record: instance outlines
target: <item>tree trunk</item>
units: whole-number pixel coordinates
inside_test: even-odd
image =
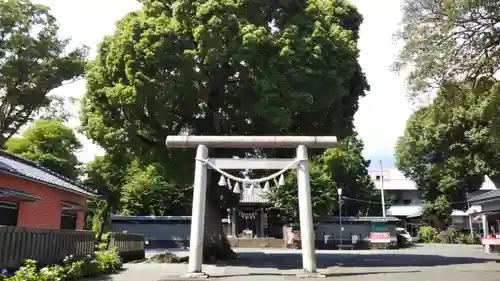
[[[99,230],[97,234],[96,241],[98,243],[100,243],[102,241],[102,237],[104,232],[105,224],[109,222],[109,220],[111,212],[111,208],[108,203],[109,202],[105,202],[106,205],[105,205],[104,209],[100,215],[99,222]]]
[[[235,259],[237,257],[236,253],[232,250],[226,235],[223,230],[221,220],[220,211],[220,206],[218,205],[214,206],[208,202],[207,203],[205,222],[204,242],[203,253],[203,260],[206,262],[212,262]]]
[[[217,185],[218,177],[217,179],[218,174],[210,170],[208,171],[207,186],[207,197],[205,219],[203,257],[204,262],[212,262],[236,259],[238,255],[232,250],[226,235],[223,230],[221,214],[221,188],[228,188],[226,187],[220,187]]]
[[[102,240],[102,238],[104,230],[104,226],[105,222],[103,218],[100,218],[100,222],[99,229],[96,240],[97,240],[97,243],[100,243]]]
[[[440,231],[446,230],[447,226],[447,218],[443,216],[440,216],[434,215],[433,218],[434,223],[433,227]]]

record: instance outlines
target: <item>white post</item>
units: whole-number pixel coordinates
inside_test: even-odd
[[[232,220],[231,215],[231,209],[228,208],[227,211],[227,222],[228,220],[227,229],[227,237],[232,236],[231,229]]]
[[[232,235],[235,237],[237,237],[236,228],[236,209],[234,208],[232,208],[232,226],[231,224],[232,230]]]
[[[342,190],[343,189],[339,188],[337,190],[339,197],[339,230],[340,236],[339,234],[340,241],[339,239],[340,245],[339,250],[342,250],[343,246],[343,236],[342,217]]]
[[[473,228],[472,217],[471,212],[472,212],[469,200],[469,195],[467,191],[466,194],[467,206],[468,220],[470,231],[471,240],[472,239],[474,239],[474,232]]]
[[[196,161],[195,170],[193,194],[192,213],[191,221],[190,244],[189,254],[188,275],[191,276],[203,276],[207,275],[202,272],[202,262],[205,215],[206,194],[207,186],[207,165],[200,161]],[[204,145],[198,145],[196,156],[197,159],[206,159],[208,156],[208,148]]]
[[[382,215],[385,219],[386,215],[385,204],[384,179],[383,173],[382,160],[380,160],[380,174],[381,188],[380,193],[381,191],[381,199],[382,211]]]
[[[260,210],[260,236],[263,237],[265,236],[264,231],[264,217],[265,215],[264,210],[262,207]]]
[[[302,251],[303,269],[305,273],[316,273],[317,269],[316,264],[313,222],[312,212],[311,195],[309,173],[309,163],[307,151],[307,147],[303,145],[299,145],[297,148],[297,157],[300,161],[297,166],[298,199],[299,203],[299,213],[301,237]]]
[[[483,234],[483,238],[487,236],[489,233],[489,228],[487,219],[487,215],[485,214],[483,214],[482,217]]]

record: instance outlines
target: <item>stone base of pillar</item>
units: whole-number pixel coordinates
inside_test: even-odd
[[[178,280],[183,280],[181,281],[191,280],[208,279],[209,277],[209,275],[203,272],[196,272],[194,273],[188,273],[179,277],[179,278],[174,280]],[[164,279],[162,280],[158,280],[161,281],[173,280],[175,279]]]
[[[297,273],[296,276],[298,278],[304,279],[315,278],[324,278],[327,276],[318,272],[300,272],[302,273]]]
[[[484,247],[484,251],[485,253],[489,253],[493,252],[491,250],[491,245],[489,244],[485,244]]]

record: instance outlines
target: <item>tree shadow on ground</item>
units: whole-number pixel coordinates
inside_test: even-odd
[[[334,273],[326,273],[324,277],[338,277],[359,276],[373,275],[382,274],[388,274],[409,273],[413,273],[422,272],[419,270],[405,270],[401,271],[384,271],[362,272],[356,272]],[[242,274],[219,275],[210,275],[211,278],[226,278],[233,277],[264,276],[287,276],[294,277],[297,275],[294,273],[287,274],[279,273],[244,273]]]
[[[396,253],[392,254],[372,254],[342,253],[337,252],[333,253],[316,253],[318,268],[339,267],[429,267],[451,265],[485,263],[499,260],[498,259],[488,258],[460,257],[453,257],[437,255],[407,254]],[[302,253],[275,253],[253,252],[239,252],[239,258],[235,260],[216,263],[217,266],[229,266],[257,268],[297,269],[302,269]]]
[[[109,281],[113,280],[113,275],[101,275],[103,276],[92,277],[81,279],[81,281]]]

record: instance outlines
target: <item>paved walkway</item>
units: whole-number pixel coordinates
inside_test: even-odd
[[[328,277],[314,280],[370,281],[374,280],[403,281],[500,281],[500,263],[495,263],[500,257],[492,254],[484,254],[479,246],[453,245],[423,245],[415,248],[401,250],[333,251],[317,251],[317,260],[319,271]],[[302,264],[300,251],[290,250],[273,250],[237,249],[241,258],[227,265],[204,265],[203,270],[211,276],[210,280],[257,280],[262,281],[297,280],[296,274],[301,272],[300,268]],[[126,264],[123,272],[116,275],[102,277],[91,281],[143,281],[176,280],[187,271],[187,264],[160,264],[140,263],[138,264]],[[186,252],[179,252],[180,256]]]

